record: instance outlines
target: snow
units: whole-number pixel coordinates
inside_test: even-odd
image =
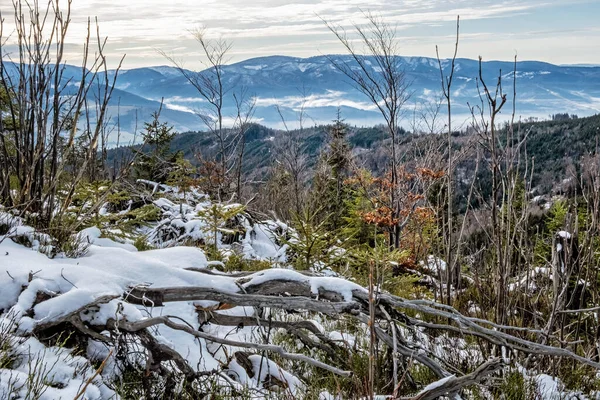
[[[516,282],[509,284],[509,291],[512,291],[516,289],[525,289],[531,291],[537,290],[537,282],[540,277],[552,280],[552,272],[550,268],[546,267],[535,267],[522,277]],[[526,288],[527,283],[530,285]]]
[[[360,286],[336,277],[306,276],[290,269],[269,269],[249,275],[241,287],[238,277],[202,274],[194,270],[209,268],[212,264],[200,248],[178,246],[138,252],[132,245],[120,243],[103,236],[102,229],[91,227],[78,232],[78,237],[89,245],[86,254],[77,258],[59,257],[52,259],[37,251],[14,242],[7,236],[0,244],[0,312],[8,312],[18,321],[13,330],[16,334],[23,335],[33,331],[37,325],[65,316],[76,311],[103,296],[115,296],[112,300],[99,304],[88,312],[78,314],[85,325],[104,326],[111,319],[124,319],[132,322],[159,315],[175,316],[195,329],[199,329],[196,305],[215,306],[214,302],[172,302],[156,308],[133,305],[123,301],[121,297],[135,285],[158,287],[192,286],[212,288],[225,292],[238,293],[245,286],[261,283],[273,279],[295,280],[305,282],[316,297],[320,288],[340,293],[346,301],[352,299],[352,290],[364,290]],[[268,358],[257,355],[250,355],[257,376],[248,376],[230,357],[234,349],[205,341],[183,332],[163,326],[151,328],[152,335],[161,343],[177,351],[198,371],[229,369],[238,384],[246,384],[260,390],[268,373],[283,383],[292,394],[303,389],[300,380]],[[69,348],[49,348],[31,338],[15,345],[20,353],[30,354],[29,359],[39,359],[44,368],[51,368],[52,372],[45,381],[58,387],[44,386],[44,393],[39,399],[74,398],[94,370],[87,358],[71,356]],[[286,246],[278,245],[277,232],[285,232],[290,228],[277,220],[251,224],[248,219],[242,219],[246,232],[241,241],[245,257],[284,262]],[[102,382],[103,377],[112,378],[120,373],[115,356],[109,356],[110,348],[103,343],[90,339],[84,352],[89,359],[101,362],[107,358],[105,370],[86,390],[85,399],[109,399],[113,394]],[[0,398],[6,398],[16,385],[24,388],[31,371],[27,370],[27,357],[23,362],[12,370],[0,370]],[[202,327],[204,331],[213,335],[243,342],[258,340],[255,327],[231,328],[208,324]],[[253,307],[235,307],[219,313],[242,316],[255,316]],[[155,203],[169,213],[177,214],[180,206],[167,199],[161,199]],[[197,210],[207,204],[199,204],[195,207],[184,207],[184,214],[191,216],[189,222],[201,225],[202,221],[195,215]],[[18,224],[11,234],[36,236],[35,230]],[[353,344],[355,337],[336,331],[331,338]],[[141,366],[145,364],[140,343],[131,356]],[[44,293],[50,298],[38,303],[39,293]]]
[[[312,294],[319,295],[319,289],[329,290],[340,294],[344,299],[344,301],[352,301],[352,290],[367,291],[363,287],[341,278],[331,277],[315,277],[307,276],[295,271],[286,269],[271,269],[258,272],[249,276],[249,280],[242,285],[245,287],[256,285],[273,280],[280,280],[304,282],[310,285]]]
[[[235,203],[215,205],[199,193],[196,197],[197,204],[193,207],[186,204],[177,204],[166,198],[158,198],[153,203],[162,210],[164,218],[148,233],[148,242],[153,246],[163,248],[175,246],[185,243],[190,240],[197,243],[215,243],[213,216],[239,210],[229,221],[233,225],[226,225],[222,220],[217,229],[217,247],[226,258],[238,249],[233,248],[238,247],[244,259],[267,261],[275,263],[285,263],[287,260],[286,253],[289,246],[280,240],[280,236],[284,236],[291,230],[287,225],[279,221],[269,220],[254,223],[243,211],[243,206]],[[228,234],[241,234],[241,240],[233,245],[223,243],[223,237]]]
[[[540,374],[535,377],[535,382],[538,388],[542,400],[557,400],[563,398],[560,394],[559,385],[558,381],[554,378],[548,375],[544,374]]]
[[[77,235],[87,243],[92,244],[103,247],[115,247],[123,249],[129,251],[137,251],[137,248],[131,244],[117,242],[106,238],[102,238],[100,229],[96,227],[91,227],[83,230]]]
[[[341,342],[347,346],[351,348],[355,347],[356,343],[357,343],[356,338],[354,335],[337,331],[331,331],[328,335],[330,339],[334,341]]]
[[[263,69],[267,65],[245,65],[244,68],[246,69],[258,71]]]
[[[17,395],[21,398],[27,398],[28,393],[38,400],[74,399],[83,388],[87,381],[91,379],[95,371],[86,359],[80,356],[72,355],[70,350],[62,347],[46,347],[34,338],[28,338],[14,349],[17,361],[13,369],[0,369],[0,398],[7,399]],[[87,386],[82,397],[91,400],[97,400],[109,398],[115,394],[102,382],[102,378],[99,376],[91,380],[91,384]],[[30,375],[34,375],[36,379],[29,379]]]
[[[298,66],[299,70],[304,73],[306,70],[314,66],[314,64],[308,63],[299,63]]]
[[[169,78],[182,76],[182,74],[177,68],[170,66],[158,66],[154,67],[149,68],[163,75],[164,76]]]
[[[529,371],[522,366],[517,364],[517,370],[523,375],[524,379],[532,385],[536,395],[536,399],[543,400],[587,400],[588,397],[577,391],[573,391],[566,389],[564,384],[557,378],[544,373],[537,373]],[[599,393],[596,393],[595,397],[591,398],[598,398]]]
[[[260,376],[253,378],[259,382],[263,382],[268,375],[271,375],[280,380],[286,383],[289,390],[292,394],[296,393],[298,390],[303,388],[303,386],[299,379],[283,369],[271,360],[260,355],[254,355],[248,356],[253,365],[253,369],[257,374],[260,370]]]
[[[114,246],[101,247],[92,243],[86,256],[76,259],[50,259],[39,253],[23,247],[6,239],[0,246],[2,254],[8,253],[4,258],[2,265],[3,272],[0,276],[0,285],[3,289],[0,295],[0,310],[13,306],[22,316],[31,307],[38,292],[61,295],[40,303],[34,307],[35,322],[67,314],[103,295],[112,295],[119,296],[128,290],[129,286],[142,283],[167,287],[176,286],[189,286],[212,287],[234,292],[239,289],[232,279],[220,276],[209,276],[184,269],[187,268],[207,268],[206,256],[199,248],[181,247],[143,252],[133,252]],[[33,280],[27,284],[30,271],[38,271]],[[21,292],[23,284],[27,288]]]
[[[441,276],[443,277],[443,274],[446,270],[447,265],[445,261],[432,255],[429,255],[426,262],[422,261],[421,260],[420,264],[423,268],[437,275],[442,274]]]
[[[215,370],[219,368],[219,361],[212,357],[210,352],[206,349],[206,342],[182,331],[172,329],[162,325],[157,327],[157,334],[161,339],[162,343],[167,345],[185,357],[191,367],[198,371],[204,371]],[[160,315],[174,315],[181,318],[197,330],[199,328],[198,319],[194,306],[188,302],[175,302],[166,304],[158,310]]]
[[[86,358],[65,347],[45,345],[29,334],[40,324],[68,315],[104,296],[115,297],[79,315],[84,324],[91,326],[105,326],[110,319],[122,319],[133,322],[156,316],[172,316],[174,320],[211,335],[241,342],[263,341],[258,328],[252,326],[228,327],[211,324],[199,324],[197,307],[214,308],[217,304],[211,301],[168,302],[161,307],[143,307],[124,302],[123,297],[133,286],[162,287],[205,287],[228,293],[238,293],[251,286],[274,280],[301,282],[309,287],[314,298],[323,290],[336,292],[346,301],[352,301],[354,291],[366,292],[365,288],[339,277],[324,264],[314,265],[312,269],[327,273],[307,275],[288,268],[286,243],[297,234],[288,225],[276,220],[254,221],[242,210],[233,217],[230,224],[221,226],[220,232],[240,230],[239,241],[231,245],[223,243],[221,233],[217,237],[219,250],[226,255],[238,254],[246,259],[268,261],[279,268],[266,269],[239,278],[222,273],[204,274],[197,271],[224,264],[219,261],[209,261],[201,248],[181,246],[183,239],[211,240],[209,225],[203,213],[214,205],[201,193],[192,193],[193,202],[178,204],[178,200],[185,201],[183,194],[168,186],[158,186],[149,181],[145,183],[153,190],[169,192],[171,196],[157,199],[153,203],[163,211],[163,219],[145,232],[159,249],[138,252],[130,243],[121,243],[108,237],[122,233],[114,228],[89,227],[78,233],[78,238],[88,246],[84,255],[77,258],[59,257],[52,259],[41,253],[50,241],[49,237],[23,225],[23,221],[1,212],[0,221],[10,221],[10,231],[5,237],[0,236],[0,332],[10,332],[16,339],[10,344],[18,360],[10,369],[0,369],[0,398],[8,398],[15,394],[25,397],[27,390],[31,390],[31,373],[44,377],[38,399],[72,399],[96,371],[90,361],[107,362],[102,374],[94,378],[84,394],[85,399],[107,399],[115,396],[103,379],[113,379],[120,374],[117,359],[107,344],[91,339],[83,347]],[[248,353],[254,374],[249,373],[231,356],[241,348],[220,345],[162,325],[148,329],[156,340],[181,354],[193,369],[199,372],[218,370],[228,374],[219,378],[221,383],[226,380],[231,387],[243,386],[265,394],[265,382],[272,377],[284,384],[286,392],[297,395],[305,389],[300,379],[264,355]],[[399,328],[404,339],[440,359],[467,360],[475,365],[484,362],[481,352],[462,338],[428,335],[424,329]],[[313,315],[313,323],[320,332],[341,345],[356,348],[364,345],[365,336],[359,331],[345,332],[341,326]],[[534,381],[543,400],[570,398],[559,380],[544,374],[526,375]],[[510,289],[522,287],[528,282],[535,289],[535,277],[551,277],[551,269],[538,267],[529,272],[529,278],[516,278]],[[423,268],[438,275],[446,271],[446,262],[431,255],[422,264]],[[217,311],[223,315],[257,317],[254,307],[234,307]],[[141,344],[133,342],[130,358],[144,368],[146,361]],[[28,249],[10,239],[19,236],[27,237],[34,246]],[[333,258],[345,256],[343,247],[333,246],[328,254]],[[448,376],[425,387],[423,391],[435,389],[454,377]],[[236,210],[239,204],[219,204],[221,210]],[[265,309],[270,318],[278,318],[277,311]],[[319,398],[337,398],[323,391]],[[562,231],[557,235],[570,239],[570,233]],[[39,303],[40,292],[50,297]],[[11,315],[16,324],[10,325],[7,315]],[[306,318],[296,313],[292,318]]]
[[[450,375],[446,377],[445,377],[426,386],[422,389],[421,393],[422,393],[436,389],[442,386],[448,382],[449,381],[456,378],[454,375]]]
[[[243,252],[246,258],[269,261],[282,262],[286,262],[286,252],[288,248],[288,244],[278,244],[278,236],[275,232],[279,229],[284,232],[289,229],[287,225],[274,221],[266,221],[261,223],[257,223],[251,226],[249,222],[245,219],[244,226],[247,230],[246,234],[242,240]]]
[[[133,284],[145,283],[150,286],[195,286],[215,288],[223,291],[238,292],[239,288],[233,277],[200,274],[184,268],[206,268],[209,263],[200,248],[177,247],[141,252],[133,252],[115,245],[110,239],[99,241],[100,231],[91,227],[81,234],[92,242],[86,256],[75,259],[49,259],[44,255],[8,240],[3,241],[0,246],[3,257],[0,278],[0,308],[20,317],[17,329],[21,332],[30,331],[39,323],[68,314],[104,295],[121,295]],[[42,367],[52,371],[45,380],[50,384],[60,383],[60,389],[44,385],[45,393],[38,398],[45,400],[63,398],[74,398],[89,376],[93,369],[85,358],[71,356],[68,349],[47,348],[32,338],[18,346],[17,352],[30,355],[16,369],[0,371],[0,398],[7,398],[14,387],[22,387],[22,396],[26,389],[25,384],[30,373],[27,360],[40,358]],[[111,318],[123,318],[134,321],[157,315],[172,315],[183,320],[195,329],[199,328],[195,305],[191,302],[174,302],[155,309],[147,309],[129,304],[116,298],[105,304],[100,304],[94,312],[81,315],[83,322],[94,325],[103,325]],[[183,332],[163,326],[153,328],[153,334],[162,343],[182,354],[192,367],[198,371],[218,370],[229,361],[222,346],[216,346],[210,352],[205,341]],[[240,382],[252,381],[251,387],[261,387],[267,372],[286,384],[293,393],[301,387],[300,381],[271,360],[257,356],[250,356],[256,368],[262,364],[261,377],[242,376]],[[99,377],[86,390],[85,399],[106,399],[113,395]],[[90,341],[87,349],[90,359],[102,360],[108,356],[109,349],[102,343]],[[211,334],[244,341],[253,339],[252,328],[245,328],[236,335],[220,331],[219,327],[211,328]],[[254,308],[235,307],[221,312],[236,315],[253,315]],[[33,306],[38,292],[47,293],[54,297]],[[106,370],[115,375],[114,361],[109,361]],[[38,271],[29,283],[29,271]],[[26,315],[33,305],[32,317]],[[233,362],[228,368],[235,369]]]
[[[571,239],[571,233],[563,230],[558,232],[558,236],[565,239]]]
[[[4,238],[13,238],[24,237],[31,245],[32,249],[36,251],[49,252],[51,240],[50,236],[44,233],[37,232],[31,227],[23,225],[23,220],[19,217],[14,216],[0,210],[0,223],[9,227],[8,231]]]

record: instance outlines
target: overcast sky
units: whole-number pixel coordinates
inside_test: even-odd
[[[458,57],[510,60],[516,53],[521,60],[540,60],[560,64],[592,63],[600,65],[600,2],[588,0],[484,0],[480,1],[468,0],[304,0],[295,2],[278,0],[73,0],[72,21],[69,40],[73,45],[81,43],[85,35],[85,21],[88,16],[99,18],[101,35],[108,36],[108,59],[114,63],[126,52],[125,69],[170,63],[158,53],[157,48],[172,55],[191,69],[202,68],[200,52],[189,31],[204,26],[209,37],[222,37],[233,42],[231,62],[267,55],[285,55],[302,57],[343,52],[342,48],[319,18],[347,27],[364,22],[362,11],[378,12],[387,22],[396,26],[402,55],[435,57],[435,44],[440,46],[442,58],[452,56],[456,15],[461,16],[461,42]],[[11,0],[0,0],[0,9],[9,23]],[[69,55],[69,62],[78,63],[76,55]]]

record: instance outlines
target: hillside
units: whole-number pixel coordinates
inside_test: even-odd
[[[137,209],[121,195],[105,203],[93,226],[80,231],[58,247],[57,239],[26,225],[25,220],[0,210],[0,250],[3,254],[0,305],[0,397],[48,400],[62,398],[121,399],[162,398],[193,399],[207,394],[246,399],[316,399],[352,398],[363,389],[359,374],[365,374],[369,336],[369,288],[364,286],[364,268],[357,253],[339,253],[349,244],[321,248],[324,254],[308,252],[319,261],[302,270],[305,234],[278,220],[257,221],[238,204],[218,204],[194,189],[185,196],[178,188],[142,181],[139,189],[156,187],[142,196],[150,203]],[[502,358],[489,358],[487,350],[464,338],[473,336],[492,344],[498,340],[534,356],[543,350],[597,369],[600,365],[577,354],[489,328],[490,322],[428,300],[429,288],[435,287],[443,262],[432,256],[408,275],[397,275],[387,268],[375,320],[404,337],[400,343],[380,327],[374,333],[379,340],[416,364],[405,371],[415,380],[398,382],[398,391],[433,399],[442,391],[465,389],[469,382],[479,382],[480,398],[495,398],[499,389],[486,381],[501,368],[509,368]],[[531,369],[511,370],[503,385],[518,395],[540,394],[541,400],[552,400],[556,395],[588,399],[568,377],[566,381]],[[381,359],[377,384],[381,392],[394,367]],[[456,369],[467,366],[464,381],[456,377]],[[449,319],[461,327],[458,337],[453,326],[441,323]],[[517,280],[510,290],[517,295],[522,291]]]
[[[527,136],[526,156],[533,168],[532,184],[540,194],[550,194],[553,190],[562,192],[561,183],[568,178],[572,178],[572,168],[580,164],[582,158],[595,153],[600,137],[600,114],[594,116],[555,121],[554,120],[520,123],[517,129],[522,137]],[[277,159],[277,145],[284,136],[294,137],[299,143],[310,167],[314,167],[321,153],[326,150],[329,125],[323,125],[288,132],[270,128],[257,124],[252,124],[246,134],[246,147],[243,165],[243,169],[248,180],[262,180],[268,177],[270,168]],[[378,174],[386,168],[385,159],[386,134],[381,126],[366,128],[347,126],[347,139],[357,164]],[[198,163],[197,154],[202,154],[206,157],[214,156],[214,141],[208,132],[186,132],[175,136],[170,146],[171,152],[180,152],[194,164]],[[415,135],[405,131],[401,137],[400,150],[408,161],[411,157],[409,149],[423,139],[423,135]],[[126,148],[108,150],[108,165],[116,158],[123,157],[131,152]],[[458,150],[472,138],[466,131],[457,135],[456,145]],[[463,162],[468,170],[474,163],[468,159]],[[467,171],[466,179],[470,178]]]
[[[547,191],[553,183],[572,177],[573,171],[569,169],[574,168],[576,173],[581,173],[580,167],[584,162],[581,158],[597,154],[600,137],[600,114],[585,118],[571,119],[564,121],[548,121],[523,124],[520,128],[523,133],[528,135],[527,148],[527,154],[535,161],[534,168],[534,186],[540,186],[542,191]]]

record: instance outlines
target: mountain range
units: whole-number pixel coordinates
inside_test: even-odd
[[[358,68],[349,55],[334,55],[303,58],[276,56],[253,58],[223,67],[224,85],[228,91],[224,111],[226,122],[236,114],[232,94],[244,87],[248,96],[256,97],[254,121],[270,127],[281,128],[285,123],[290,128],[298,126],[300,108],[305,107],[304,126],[331,122],[336,116],[337,107],[341,108],[341,116],[349,125],[368,126],[382,122],[381,116],[364,95],[355,89],[347,77],[335,68],[331,61],[346,62],[353,68]],[[206,128],[197,114],[207,103],[176,67],[169,66],[157,66],[120,71],[112,99],[110,113],[114,122],[119,114],[120,131],[131,133],[141,128],[152,112],[158,110],[161,100],[165,103],[160,117],[181,132],[202,130]],[[521,61],[516,64],[516,103],[517,117],[546,117],[551,114],[564,112],[584,116],[600,112],[600,66],[563,66],[535,61]],[[405,110],[406,121],[410,121],[422,106],[439,101],[441,93],[440,73],[437,59],[424,57],[400,57],[399,64],[405,72],[411,95]],[[481,104],[478,93],[479,60],[457,59],[452,89],[453,113],[459,123],[469,120],[470,106]],[[483,76],[488,86],[495,86],[498,76],[502,76],[504,93],[508,93],[509,101],[504,110],[504,118],[508,119],[512,111],[514,62],[487,61],[482,63]],[[442,68],[447,73],[450,67],[450,60],[442,60]],[[67,73],[75,76],[81,73],[80,68],[70,68]],[[367,63],[377,72],[376,63],[367,58]],[[124,137],[121,144],[131,139]]]

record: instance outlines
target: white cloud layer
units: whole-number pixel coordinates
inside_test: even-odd
[[[303,0],[291,2],[282,0],[255,0],[251,2],[231,0],[74,0],[72,6],[72,23],[69,36],[70,52],[69,61],[76,63],[80,57],[73,49],[85,39],[87,16],[97,17],[102,35],[108,36],[107,56],[116,63],[122,54],[127,53],[125,68],[163,64],[168,62],[157,53],[158,48],[185,62],[189,68],[201,68],[199,49],[189,31],[204,25],[209,36],[233,40],[232,61],[265,55],[282,54],[302,57],[344,51],[322,22],[321,18],[348,29],[364,22],[363,11],[369,10],[381,15],[386,22],[397,26],[401,52],[406,55],[435,56],[435,44],[439,44],[443,55],[449,56],[453,48],[454,23],[457,15],[461,16],[461,37],[460,56],[474,58],[480,54],[489,59],[510,59],[517,52],[522,59],[538,59],[558,63],[600,63],[600,53],[596,50],[600,37],[600,30],[588,14],[595,14],[600,8],[593,0],[569,0],[485,0],[474,2],[470,0]],[[0,7],[8,28],[4,32],[10,32],[11,1],[1,0]],[[564,10],[572,13],[581,12],[569,19]],[[61,0],[61,4],[66,7],[66,0]]]

